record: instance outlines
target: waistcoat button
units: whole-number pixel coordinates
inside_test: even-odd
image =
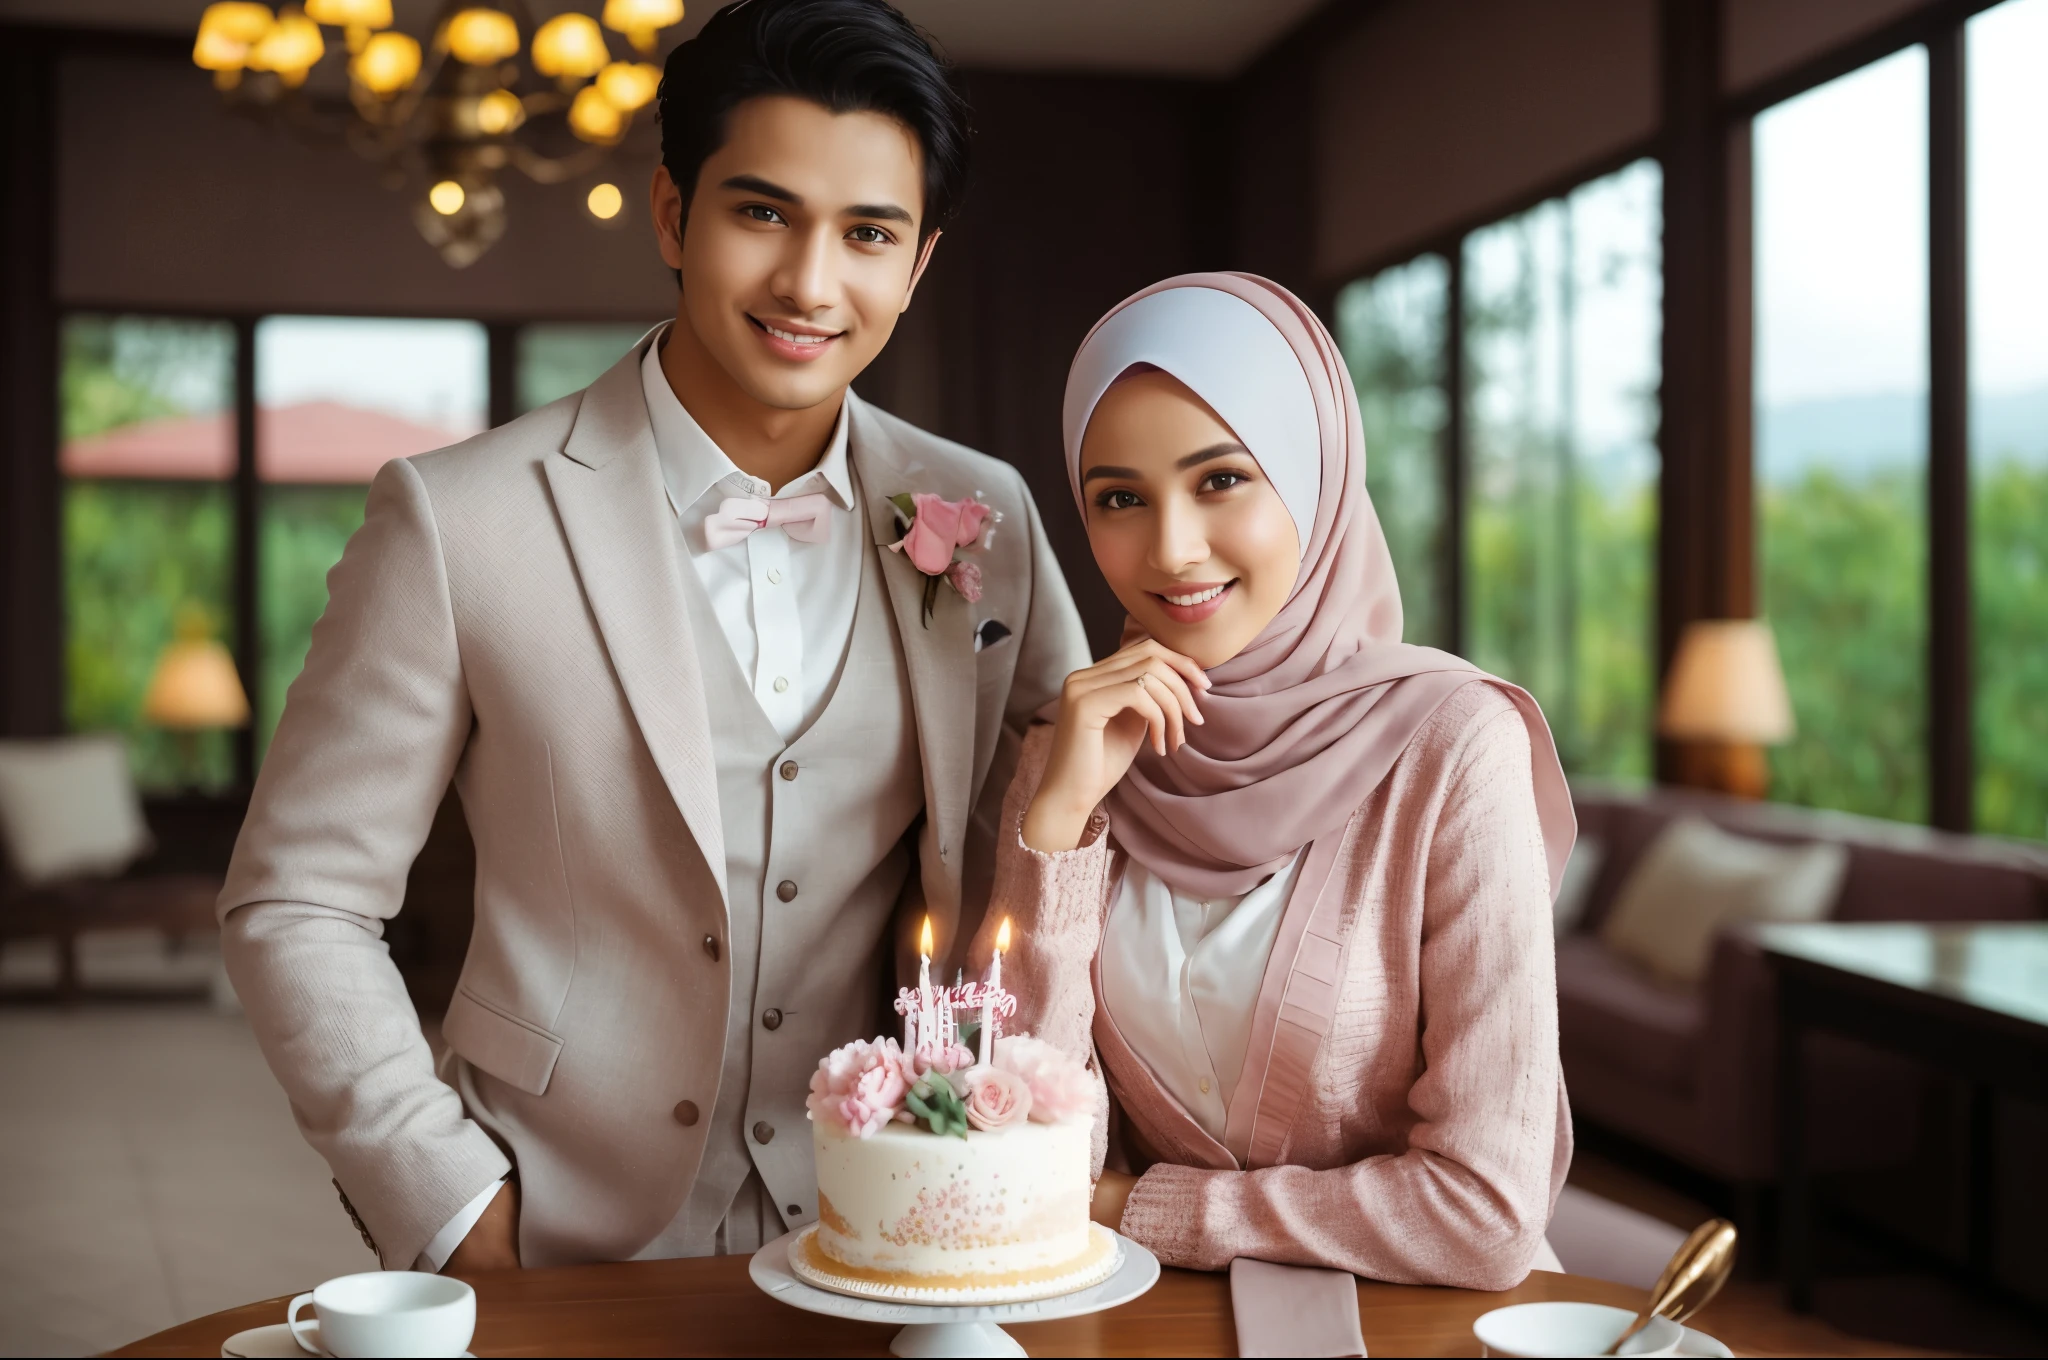
[[[703,949],[711,960],[716,961],[720,958],[720,945],[716,935],[706,934],[703,939]]]
[[[797,885],[791,880],[784,880],[777,886],[776,893],[779,900],[786,903],[791,901],[797,896],[798,890]]]
[[[775,1135],[775,1128],[766,1121],[758,1121],[753,1125],[752,1132],[753,1136],[757,1142],[765,1145],[771,1141]]]
[[[779,768],[780,777],[786,781],[792,781],[797,777],[799,766],[794,760],[785,760]]]
[[[699,1108],[693,1101],[683,1100],[674,1107],[673,1114],[677,1122],[684,1127],[694,1126],[699,1120]]]
[[[782,1021],[782,1012],[776,1008],[770,1008],[763,1013],[762,1023],[765,1028],[771,1031],[778,1029]]]

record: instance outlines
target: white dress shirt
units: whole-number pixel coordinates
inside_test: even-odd
[[[666,329],[642,361],[642,383],[664,484],[686,554],[712,603],[723,636],[761,708],[785,743],[793,740],[813,721],[829,699],[850,644],[859,590],[864,533],[849,468],[847,408],[844,402],[827,448],[815,467],[774,494],[767,483],[744,472],[713,442],[678,400],[658,360]],[[741,542],[714,551],[705,540],[704,522],[728,497],[781,498],[820,492],[833,503],[825,542],[794,541],[781,527],[757,529]],[[503,1181],[487,1186],[440,1230],[423,1251],[415,1268],[438,1272],[482,1216]]]
[[[1135,1054],[1206,1132],[1223,1144],[1229,1107],[1239,1084],[1260,988],[1302,856],[1295,859],[1241,897],[1199,898],[1174,890],[1135,860],[1129,862],[1103,941],[1102,984],[1105,1006]]]

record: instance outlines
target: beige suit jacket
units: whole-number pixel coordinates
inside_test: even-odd
[[[692,636],[672,519],[638,377],[643,343],[588,389],[452,448],[385,465],[370,487],[365,522],[329,578],[330,599],[265,760],[219,906],[228,967],[269,1063],[387,1266],[403,1269],[462,1206],[516,1163],[522,1179],[521,1257],[529,1266],[630,1257],[670,1222],[694,1181],[718,1091],[729,997],[720,805],[698,658],[724,639]],[[925,433],[851,397],[850,448],[907,661],[926,797],[898,936],[928,909],[945,955],[973,932],[993,873],[993,832],[1026,723],[1088,655],[1078,618],[1022,479],[1011,467]],[[441,1078],[381,935],[452,777],[477,850],[474,933],[443,1036],[488,1098],[472,1109]],[[982,562],[984,598],[974,606],[942,587],[928,626],[922,616],[924,577],[884,544],[898,537],[890,494],[982,495],[1006,517]]]

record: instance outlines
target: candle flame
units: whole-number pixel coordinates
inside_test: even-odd
[[[934,940],[930,919],[928,915],[924,918],[919,941],[919,953],[928,958],[933,952]]]
[[[1012,935],[1011,920],[1006,917],[1001,924],[996,938],[995,947],[998,952],[1007,952],[1010,947]]]

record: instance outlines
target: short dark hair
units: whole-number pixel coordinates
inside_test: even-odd
[[[668,57],[658,94],[663,163],[682,196],[685,215],[702,165],[725,141],[730,111],[751,97],[789,95],[808,99],[838,114],[869,110],[896,118],[916,136],[923,151],[924,199],[920,216],[921,238],[949,221],[964,193],[969,154],[969,110],[956,85],[952,69],[928,37],[885,0],[738,0],[715,13],[696,37],[677,46]]]

